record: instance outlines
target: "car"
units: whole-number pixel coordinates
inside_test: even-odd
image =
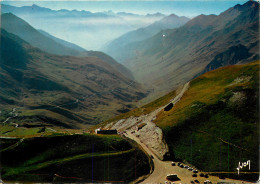
[[[187,169],[190,167],[186,165],[183,167]]]
[[[205,174],[204,176],[205,178],[209,178],[208,174]]]
[[[193,181],[197,182],[195,183],[200,183],[197,179]]]
[[[163,182],[166,184],[168,184],[168,181]]]
[[[207,180],[203,182],[205,183],[203,184],[211,184],[213,183],[209,180]]]
[[[195,182],[193,181],[189,182],[192,184],[195,184]]]
[[[183,168],[185,167],[181,164],[180,167]]]
[[[180,162],[176,165],[180,166],[181,163]]]
[[[166,177],[166,179],[171,180],[177,180],[178,179],[177,174],[168,174]]]
[[[198,170],[193,170],[193,173],[198,173]]]
[[[171,163],[172,166],[176,166],[176,163],[174,162]]]
[[[197,177],[197,174],[193,174],[192,177]]]
[[[189,166],[188,170],[191,171],[194,169],[190,167]]]
[[[200,177],[204,177],[204,173],[200,173]]]

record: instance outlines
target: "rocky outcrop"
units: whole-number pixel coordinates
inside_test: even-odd
[[[105,127],[103,128],[108,129],[116,129],[120,132],[123,133],[125,132],[130,133],[137,137],[142,142],[161,160],[163,160],[164,156],[168,153],[169,150],[167,145],[164,140],[162,130],[153,123],[153,120],[155,120],[157,113],[163,109],[164,108],[160,108],[147,115],[143,115],[138,117],[133,117],[133,116],[129,118],[120,120],[116,122],[109,124]]]
[[[123,134],[125,133],[129,134],[133,134],[136,137],[143,143],[161,160],[163,160],[169,151],[169,149],[164,139],[163,133],[161,129],[154,123],[153,122],[156,118],[157,114],[162,110],[166,108],[170,104],[172,104],[172,107],[181,99],[183,95],[189,87],[189,82],[188,82],[181,88],[177,89],[177,94],[175,98],[170,101],[170,103],[164,106],[159,108],[152,112],[148,114],[137,117],[132,116],[126,119],[122,119],[118,121],[108,124],[104,127],[102,128],[107,129],[116,129],[119,133]]]

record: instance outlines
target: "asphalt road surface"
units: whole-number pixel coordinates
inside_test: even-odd
[[[140,183],[143,184],[157,184],[161,183],[164,184],[166,180],[169,184],[170,181],[166,179],[167,174],[177,174],[177,175],[180,180],[178,181],[174,181],[175,184],[187,184],[191,183],[191,181],[197,180],[201,183],[204,183],[205,180],[209,180],[213,183],[222,182],[228,183],[227,182],[239,184],[245,184],[250,182],[238,181],[240,180],[226,179],[219,179],[218,177],[209,175],[209,178],[201,177],[199,176],[200,172],[198,174],[197,172],[198,177],[193,177],[191,176],[195,173],[184,168],[180,168],[179,166],[173,166],[171,165],[172,161],[163,161],[159,160],[155,154],[143,143],[135,136],[129,131],[126,131],[125,136],[137,142],[148,154],[153,156],[154,168],[154,170],[152,174],[142,182]],[[171,184],[173,183],[171,180]]]

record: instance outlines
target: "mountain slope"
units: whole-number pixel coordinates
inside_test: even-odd
[[[48,33],[43,30],[38,30],[39,32],[47,37],[48,37],[52,39],[58,43],[65,46],[70,48],[79,52],[82,52],[87,51],[85,49],[77,45],[66,41],[53,36],[54,35],[52,35]]]
[[[146,27],[135,30],[127,33],[114,40],[107,45],[103,50],[110,55],[111,55],[119,61],[119,62],[123,60],[120,57],[120,53],[118,53],[118,48],[120,51],[120,47],[122,47],[134,42],[141,41],[153,36],[162,30],[166,29],[170,29],[177,28],[183,25],[187,22],[188,22],[189,18],[182,16],[184,17],[179,17],[176,15],[172,14],[168,16],[161,19],[162,20],[157,21],[150,25]]]
[[[208,72],[190,81],[188,85],[180,90],[178,89],[146,105],[116,117],[102,124],[97,125],[108,129],[118,127],[118,130],[125,131],[140,140],[151,150],[157,155],[166,154],[161,158],[183,162],[196,168],[202,172],[213,172],[210,174],[234,178],[239,180],[258,181],[259,163],[258,155],[259,135],[259,77],[259,60],[251,63],[224,67]],[[245,168],[241,171],[249,172],[237,174],[237,164],[244,161],[251,160],[251,169]],[[168,153],[158,148],[166,143],[170,149]],[[151,124],[160,128],[164,135],[159,135],[160,130],[151,128]],[[147,122],[147,118],[152,119]]]
[[[257,151],[258,144],[259,128],[258,120],[259,108],[258,104],[259,98],[259,61],[244,65],[238,65],[221,68],[207,73],[190,82],[190,87],[181,100],[170,111],[161,111],[157,116],[155,123],[162,128],[165,134],[165,138],[170,148],[171,153],[174,158],[184,160],[202,170],[215,172],[220,171],[232,171],[236,173],[224,175],[226,176],[253,181],[258,179],[258,175],[243,174],[237,175],[236,167],[239,161],[252,161],[250,172],[259,171],[259,163]],[[244,171],[248,170],[245,167]]]
[[[17,35],[30,44],[35,47],[37,47],[42,50],[49,53],[54,54],[62,55],[79,56],[83,57],[88,56],[94,56],[104,61],[109,64],[118,71],[125,76],[133,79],[133,76],[129,70],[124,66],[118,63],[112,58],[104,53],[92,51],[87,51],[80,47],[76,45],[55,37],[49,34],[44,31],[39,31],[32,27],[28,23],[16,16],[10,13],[6,13],[8,14],[3,14],[1,18],[2,24],[1,23],[2,28],[13,34]]]
[[[152,84],[158,90],[169,91],[170,87],[175,87],[191,79],[203,71],[208,71],[206,67],[209,63],[214,64],[214,66],[208,67],[213,69],[226,64],[231,64],[247,62],[257,59],[259,56],[258,45],[259,47],[259,2],[249,1],[243,5],[238,5],[218,15],[201,15],[191,20],[181,27],[177,29],[169,30],[165,30],[150,38],[143,41],[133,43],[119,49],[120,56],[124,58],[124,64],[129,67],[138,81]],[[240,51],[246,54],[239,54]]]
[[[84,57],[91,56],[96,57],[102,60],[110,65],[115,69],[117,70],[123,75],[129,78],[130,79],[134,79],[134,78],[130,70],[125,67],[124,65],[120,64],[111,57],[108,55],[102,52],[98,51],[87,51],[81,47],[78,46],[74,44],[58,38],[53,36],[46,32],[42,30],[39,30],[39,32],[48,37],[52,39],[58,43],[65,46],[78,51],[79,52],[81,52],[76,56]]]
[[[111,56],[108,55],[103,52],[97,51],[84,51],[86,52],[82,52],[78,55],[81,57],[91,56],[92,57],[96,57],[102,60],[111,66],[118,71],[123,75],[128,78],[133,80],[134,78],[132,72],[127,68],[123,65],[114,60]]]
[[[28,42],[33,46],[42,49],[42,50],[52,54],[65,55],[77,55],[79,52],[73,49],[64,46],[45,36],[39,32],[31,26],[26,22],[18,17],[10,13],[6,13],[1,15],[1,27],[7,31],[16,35]]]
[[[139,84],[125,77],[107,63],[96,57],[79,57],[51,55],[31,46],[20,38],[1,29],[1,39],[5,42],[1,42],[1,51],[0,77],[1,86],[0,97],[2,109],[8,112],[12,108],[20,107],[20,112],[18,117],[12,120],[20,124],[25,123],[35,123],[41,126],[45,124],[70,128],[76,128],[82,126],[79,124],[95,124],[107,118],[119,113],[121,109],[130,109],[134,103],[145,96],[145,92]],[[1,120],[5,120],[9,114],[1,115]]]

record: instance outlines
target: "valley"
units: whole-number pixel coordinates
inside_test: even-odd
[[[259,183],[259,85],[259,1],[230,1],[226,2],[210,1],[206,3],[201,1],[190,2],[191,12],[180,6],[188,2],[123,2],[49,2],[39,1],[40,6],[29,2],[12,2],[8,0],[1,2],[0,55],[0,183],[142,183],[167,184],[212,183],[216,184],[229,183]],[[107,4],[103,9],[97,9],[97,4]]]

